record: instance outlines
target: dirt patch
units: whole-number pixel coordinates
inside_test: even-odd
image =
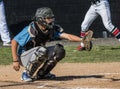
[[[28,89],[26,88],[33,89],[120,89],[120,64],[119,62],[117,63],[60,63],[53,69],[52,73],[56,74],[57,76],[57,78],[53,80],[41,80],[28,83],[24,82],[20,80],[21,74],[23,70],[23,68],[18,72],[17,72],[12,69],[12,65],[6,66],[0,66],[0,89]]]

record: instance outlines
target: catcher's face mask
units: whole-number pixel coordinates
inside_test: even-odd
[[[45,18],[46,23],[50,24],[53,23],[54,23],[55,19],[54,17],[49,17]]]
[[[38,22],[37,20],[38,24],[39,24],[47,30],[52,29],[53,29],[54,23],[54,18],[48,18],[50,19],[46,18],[45,19],[39,18]]]

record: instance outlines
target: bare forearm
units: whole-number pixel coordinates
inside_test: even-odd
[[[14,40],[12,40],[12,45],[11,50],[12,48],[12,53],[13,61],[18,61],[18,57],[17,52],[18,43]]]
[[[19,71],[20,67],[20,65],[18,59],[17,50],[18,44],[13,38],[12,42],[12,46],[11,47],[12,51],[13,63],[13,69],[17,71]]]
[[[81,40],[81,38],[75,35],[64,33],[63,32],[60,36],[60,38],[65,39],[72,41],[80,42]]]

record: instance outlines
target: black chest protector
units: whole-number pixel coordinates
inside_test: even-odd
[[[40,30],[36,23],[32,23],[34,24],[34,28],[32,25],[33,24],[30,24],[29,33],[30,34],[32,34],[34,36],[32,40],[30,41],[24,46],[25,50],[28,50],[34,47],[39,46],[44,46],[47,41],[50,40],[54,33],[54,30],[48,30],[48,32],[44,33],[45,32],[41,31],[41,28]]]
[[[37,24],[33,22],[34,24],[34,28],[31,23],[30,25],[29,32],[29,33],[33,35],[34,36],[32,40],[30,41],[24,46],[25,50],[28,50],[34,47],[39,46],[45,46],[45,43],[48,41],[53,40],[54,35],[55,31],[59,31],[60,33],[59,28],[59,27],[55,25],[53,28],[54,29],[50,29],[46,32],[41,31],[41,28],[40,30]]]

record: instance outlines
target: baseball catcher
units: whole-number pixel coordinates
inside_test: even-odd
[[[17,71],[19,71],[20,67],[20,65],[24,67],[25,69],[22,74],[21,79],[24,81],[28,81],[26,82],[32,81],[35,79],[51,79],[55,78],[55,75],[50,73],[51,70],[55,67],[57,63],[65,57],[65,50],[63,45],[62,44],[58,44],[51,46],[45,46],[46,42],[57,39],[58,38],[66,39],[72,41],[78,41],[78,42],[82,41],[79,37],[71,34],[65,33],[62,27],[56,24],[55,25],[55,20],[53,12],[50,8],[46,7],[41,7],[43,8],[38,8],[36,11],[33,21],[27,26],[19,33],[13,38],[12,43],[12,50],[13,64],[13,68]]]

